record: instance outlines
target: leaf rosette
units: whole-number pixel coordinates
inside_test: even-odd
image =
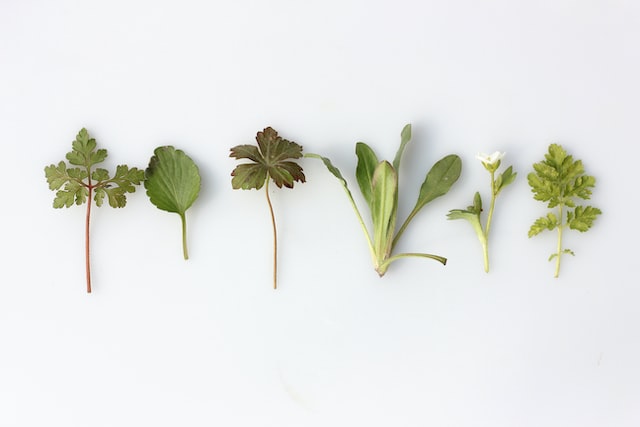
[[[393,251],[410,222],[425,205],[446,194],[459,177],[461,170],[461,159],[456,155],[448,155],[436,162],[428,172],[420,189],[417,201],[413,209],[396,232],[399,191],[399,169],[404,151],[411,138],[411,125],[407,124],[402,130],[400,145],[392,163],[385,160],[380,161],[373,150],[366,143],[358,142],[355,150],[357,158],[356,177],[361,193],[371,213],[372,233],[370,233],[354,200],[347,182],[341,173],[328,158],[315,154],[306,154],[307,157],[320,159],[331,173],[340,181],[354,210],[367,241],[375,269],[380,276],[384,275],[392,262],[405,257],[416,257],[429,258],[445,264],[447,260],[442,256],[423,253],[401,253],[393,256]]]

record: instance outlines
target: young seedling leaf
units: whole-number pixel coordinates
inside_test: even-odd
[[[296,143],[282,138],[272,127],[267,127],[262,132],[258,132],[256,138],[257,146],[249,145],[238,145],[230,149],[230,156],[238,160],[246,159],[251,162],[238,165],[231,173],[233,189],[260,189],[265,185],[265,191],[272,222],[273,236],[273,288],[277,289],[277,234],[276,223],[273,208],[269,194],[269,180],[272,180],[277,187],[293,188],[295,181],[304,183],[306,179],[301,166],[290,159],[298,159],[302,157],[302,147]]]
[[[107,149],[98,149],[95,139],[91,138],[87,130],[82,128],[72,143],[72,151],[66,154],[66,158],[69,164],[79,167],[68,168],[64,161],[60,161],[57,165],[53,164],[45,167],[45,176],[51,190],[57,191],[53,203],[54,208],[70,207],[74,204],[79,205],[87,203],[85,226],[85,263],[87,292],[91,294],[90,231],[91,206],[94,200],[98,207],[102,206],[105,196],[107,196],[111,207],[120,208],[126,205],[126,193],[135,193],[136,186],[141,184],[144,178],[144,171],[124,165],[117,166],[115,175],[111,179],[107,170],[100,168],[93,169],[93,166],[104,161],[107,157]]]
[[[162,210],[178,214],[181,218],[182,230],[183,255],[185,260],[188,259],[186,220],[186,212],[196,200],[199,194],[201,183],[201,179],[198,168],[194,161],[181,150],[177,150],[172,146],[162,146],[155,149],[145,173],[144,185],[148,196],[152,204]]]

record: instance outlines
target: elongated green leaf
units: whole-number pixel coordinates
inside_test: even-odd
[[[418,210],[431,201],[447,193],[460,176],[462,164],[460,157],[456,155],[449,155],[436,162],[427,175],[420,189],[419,196],[414,210]]]
[[[395,228],[397,212],[398,186],[398,181],[397,174],[390,163],[385,160],[379,163],[374,172],[372,183],[372,195],[371,210],[373,225],[373,234],[374,250],[379,263],[381,263],[390,256]]]
[[[372,200],[372,181],[374,172],[379,162],[375,153],[368,145],[362,142],[358,142],[356,145],[356,153],[358,160],[356,171],[356,178],[362,194],[368,204],[371,208]]]
[[[447,193],[451,187],[459,178],[461,171],[461,159],[456,155],[451,154],[436,162],[427,174],[425,180],[421,186],[417,202],[415,206],[400,228],[393,241],[393,246],[395,246],[411,221],[415,216],[426,204],[439,197]]]
[[[401,133],[401,142],[399,147],[397,151],[393,162],[393,166],[398,174],[400,166],[402,156],[406,146],[409,141],[411,140],[412,132],[411,124],[406,124]]]
[[[361,214],[356,204],[352,194],[345,179],[338,168],[333,165],[330,159],[313,153],[306,153],[305,157],[320,159],[324,164],[331,174],[333,174],[341,183],[345,192],[346,193],[363,231],[366,237],[367,243],[373,259],[375,260],[375,255],[370,235],[367,229]]]
[[[192,205],[199,195],[201,180],[198,168],[191,158],[186,155],[182,150],[177,150],[172,146],[163,146],[155,149],[145,173],[145,180],[144,185],[151,202],[159,209],[179,214],[182,221],[183,247],[184,258],[188,259],[186,240],[186,222],[185,213]]]

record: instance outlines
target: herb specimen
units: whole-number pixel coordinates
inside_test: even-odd
[[[501,164],[501,161],[505,154],[500,152],[495,152],[489,156],[483,153],[478,154],[476,158],[481,161],[484,167],[490,174],[491,202],[484,229],[481,222],[482,200],[478,191],[474,194],[473,205],[467,207],[467,209],[459,209],[451,210],[447,216],[450,219],[464,219],[470,222],[476,233],[483,249],[484,267],[485,272],[489,272],[489,262],[488,243],[489,235],[495,204],[495,200],[502,189],[514,181],[517,174],[513,172],[512,166],[510,166],[501,174],[496,178],[495,174]]]
[[[549,261],[556,259],[555,277],[559,276],[561,256],[567,254],[576,255],[571,250],[562,247],[563,230],[567,228],[585,232],[591,228],[596,217],[601,213],[600,209],[590,206],[576,205],[574,198],[589,200],[592,193],[591,189],[595,187],[595,178],[586,174],[581,160],[574,160],[559,144],[551,144],[543,161],[533,165],[534,172],[529,173],[527,178],[535,199],[547,203],[547,207],[551,209],[556,208],[557,215],[550,211],[546,216],[538,218],[530,228],[528,233],[529,237],[535,236],[545,230],[552,230],[557,229],[557,250],[549,257]]]
[[[140,185],[144,177],[144,172],[136,168],[130,168],[125,165],[117,166],[114,176],[110,177],[109,172],[102,168],[92,168],[97,164],[103,162],[107,156],[107,149],[96,149],[97,145],[95,139],[89,137],[87,130],[82,128],[72,143],[72,150],[65,155],[69,164],[77,167],[68,167],[64,161],[45,167],[45,174],[49,187],[53,191],[57,190],[53,203],[54,208],[69,207],[74,204],[79,205],[87,203],[85,226],[85,257],[87,292],[91,293],[90,252],[90,219],[92,200],[100,207],[106,197],[110,206],[114,208],[120,208],[126,206],[126,193],[135,193],[136,185]]]
[[[447,193],[459,177],[461,170],[461,159],[456,155],[447,155],[433,165],[421,187],[415,206],[397,232],[396,226],[398,203],[398,173],[403,153],[407,144],[411,138],[411,124],[406,124],[401,133],[401,141],[393,162],[379,161],[374,152],[367,144],[359,141],[356,145],[356,155],[358,159],[356,170],[356,178],[362,194],[370,210],[373,230],[371,235],[366,226],[345,180],[341,173],[328,158],[315,154],[306,154],[306,156],[321,159],[327,168],[341,183],[352,205],[367,241],[375,269],[381,277],[385,274],[391,263],[403,257],[420,257],[433,259],[446,265],[446,258],[436,255],[421,253],[403,253],[392,255],[393,250],[410,222],[426,204]]]
[[[188,260],[186,219],[186,212],[192,205],[199,195],[201,179],[197,165],[181,150],[177,150],[172,146],[162,146],[155,149],[145,173],[144,185],[151,202],[161,210],[176,213],[180,216],[182,225],[182,242],[184,259]]]
[[[267,127],[262,132],[258,132],[256,137],[257,145],[239,145],[231,148],[230,156],[238,160],[247,158],[251,162],[238,165],[231,173],[233,189],[260,189],[264,186],[272,224],[273,234],[273,288],[277,289],[277,233],[275,217],[269,193],[269,183],[271,179],[278,188],[284,186],[292,189],[295,181],[305,183],[305,176],[301,167],[290,159],[298,159],[302,157],[302,147],[296,143],[282,138],[272,127]]]

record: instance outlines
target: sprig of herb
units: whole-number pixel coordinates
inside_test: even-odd
[[[181,219],[183,255],[184,259],[188,259],[186,219],[186,212],[192,205],[199,195],[201,180],[198,168],[194,161],[181,150],[177,150],[172,146],[162,146],[155,149],[145,173],[144,186],[152,204],[162,210],[179,214]]]
[[[404,150],[411,137],[411,124],[406,124],[401,133],[401,141],[393,162],[379,161],[373,150],[363,142],[356,143],[356,153],[358,160],[356,171],[356,177],[362,194],[370,210],[373,227],[373,232],[370,234],[343,176],[328,158],[315,154],[304,155],[322,160],[327,168],[341,183],[352,205],[367,241],[375,269],[381,277],[385,274],[391,263],[405,257],[420,257],[433,259],[446,265],[446,258],[438,255],[419,253],[403,253],[392,255],[393,250],[410,222],[426,204],[447,193],[459,177],[461,170],[461,159],[456,155],[449,155],[436,162],[427,175],[421,187],[416,205],[396,233],[396,227],[398,203],[398,172]]]
[[[231,148],[230,157],[237,159],[249,159],[250,163],[239,164],[232,172],[232,189],[260,189],[264,186],[267,201],[272,221],[273,237],[273,288],[277,290],[277,233],[275,217],[269,193],[269,183],[271,179],[278,188],[286,187],[293,188],[295,181],[304,183],[306,179],[302,169],[299,165],[289,159],[298,159],[302,157],[302,147],[296,143],[282,138],[272,127],[267,127],[262,132],[258,132],[256,137],[257,145],[239,145]]]
[[[535,199],[547,203],[548,209],[557,208],[557,214],[550,212],[545,216],[538,218],[530,228],[527,236],[532,237],[544,231],[557,229],[557,250],[549,257],[549,261],[556,259],[555,277],[559,277],[561,256],[565,254],[575,255],[573,251],[562,247],[563,230],[567,228],[585,232],[591,228],[597,216],[601,214],[601,210],[591,206],[584,206],[576,205],[574,198],[589,200],[596,182],[594,177],[586,174],[581,160],[575,160],[559,144],[550,144],[544,160],[533,165],[534,171],[528,174],[527,178]]]
[[[485,227],[483,228],[481,220],[482,204],[482,200],[479,192],[475,192],[473,204],[465,209],[455,209],[450,211],[448,215],[448,219],[464,219],[470,222],[475,231],[482,246],[485,272],[489,272],[489,257],[488,246],[489,234],[495,206],[495,200],[504,187],[510,184],[515,180],[517,173],[514,173],[511,165],[501,174],[496,179],[495,174],[500,166],[505,153],[495,152],[489,156],[483,153],[478,154],[476,158],[481,161],[484,167],[490,174],[491,201]]]
[[[106,196],[110,207],[119,208],[126,206],[126,193],[133,193],[144,177],[144,172],[136,168],[130,168],[125,165],[117,166],[114,176],[110,177],[109,172],[102,168],[92,168],[97,164],[103,162],[107,157],[107,149],[98,149],[95,139],[90,137],[87,130],[82,128],[72,143],[72,151],[66,154],[66,158],[69,164],[78,167],[70,167],[63,161],[45,167],[45,174],[49,187],[53,191],[57,190],[53,203],[54,208],[70,207],[74,204],[81,205],[87,202],[85,226],[85,257],[87,292],[91,293],[90,252],[90,219],[92,198],[98,207],[102,206]]]

